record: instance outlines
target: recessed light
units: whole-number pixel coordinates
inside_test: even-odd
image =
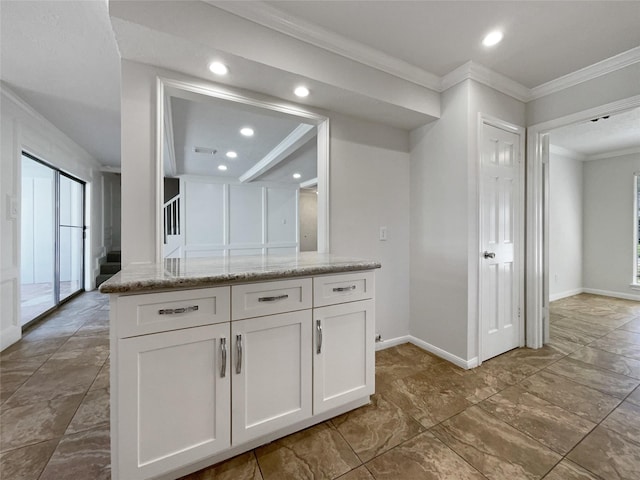
[[[294,93],[296,96],[301,97],[306,97],[308,96],[310,92],[309,89],[303,86],[299,86],[295,88]]]
[[[245,127],[240,130],[240,133],[244,136],[250,137],[254,135],[254,131],[252,128],[248,127]]]
[[[227,157],[230,158],[237,158],[238,154],[234,151],[228,151],[226,154]]]
[[[224,64],[220,62],[216,61],[213,61],[209,66],[209,70],[213,73],[217,75],[226,75],[228,72],[228,67]]]
[[[482,40],[483,45],[488,47],[493,46],[499,43],[503,38],[503,33],[500,31],[492,31],[484,37],[483,42]]]
[[[218,166],[218,170],[223,171],[225,171],[229,168],[225,165],[222,164]]]
[[[293,176],[294,179],[299,179],[301,178],[301,174],[299,173],[294,173]]]

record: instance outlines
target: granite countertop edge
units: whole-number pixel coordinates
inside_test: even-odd
[[[364,270],[369,270],[381,268],[381,264],[376,261],[358,261],[350,263],[341,263],[307,266],[274,268],[264,271],[247,269],[247,271],[217,273],[209,275],[198,275],[162,278],[145,278],[137,280],[122,280],[120,272],[99,287],[99,291],[104,294],[132,293],[137,292],[151,292],[157,290],[202,288],[289,278]]]

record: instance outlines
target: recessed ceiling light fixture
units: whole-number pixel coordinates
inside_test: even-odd
[[[226,153],[226,157],[234,159],[235,158],[237,158],[238,154],[234,151],[229,151]]]
[[[213,73],[217,75],[226,75],[229,71],[227,66],[219,61],[215,61],[209,64],[209,70]]]
[[[217,166],[218,170],[223,171],[225,171],[229,168],[225,165],[222,164]]]
[[[482,42],[483,45],[489,47],[493,46],[499,43],[503,38],[503,33],[500,31],[496,30],[491,32],[485,36]]]
[[[299,86],[295,88],[294,93],[296,96],[301,97],[306,97],[308,96],[310,92],[308,88],[303,86]]]
[[[301,178],[301,174],[299,173],[294,173],[293,176],[294,179],[299,179]]]
[[[252,128],[248,127],[245,127],[240,130],[240,133],[244,136],[250,137],[254,135],[254,131]]]

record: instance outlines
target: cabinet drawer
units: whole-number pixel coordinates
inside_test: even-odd
[[[118,337],[122,338],[198,326],[213,324],[230,321],[230,286],[213,288],[167,292],[152,294],[144,294],[119,297],[117,303],[117,327]]]
[[[319,276],[314,278],[314,307],[319,307],[373,298],[375,289],[375,277],[373,271],[362,271],[362,272],[325,276]]]
[[[232,288],[232,320],[236,320],[312,308],[312,279],[306,278],[282,281],[266,282],[234,286]]]

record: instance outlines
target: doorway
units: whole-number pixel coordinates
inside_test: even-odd
[[[84,289],[84,237],[85,183],[49,165],[31,154],[23,152],[21,161],[22,173],[20,257],[21,255],[21,324],[23,328],[46,314]]]

